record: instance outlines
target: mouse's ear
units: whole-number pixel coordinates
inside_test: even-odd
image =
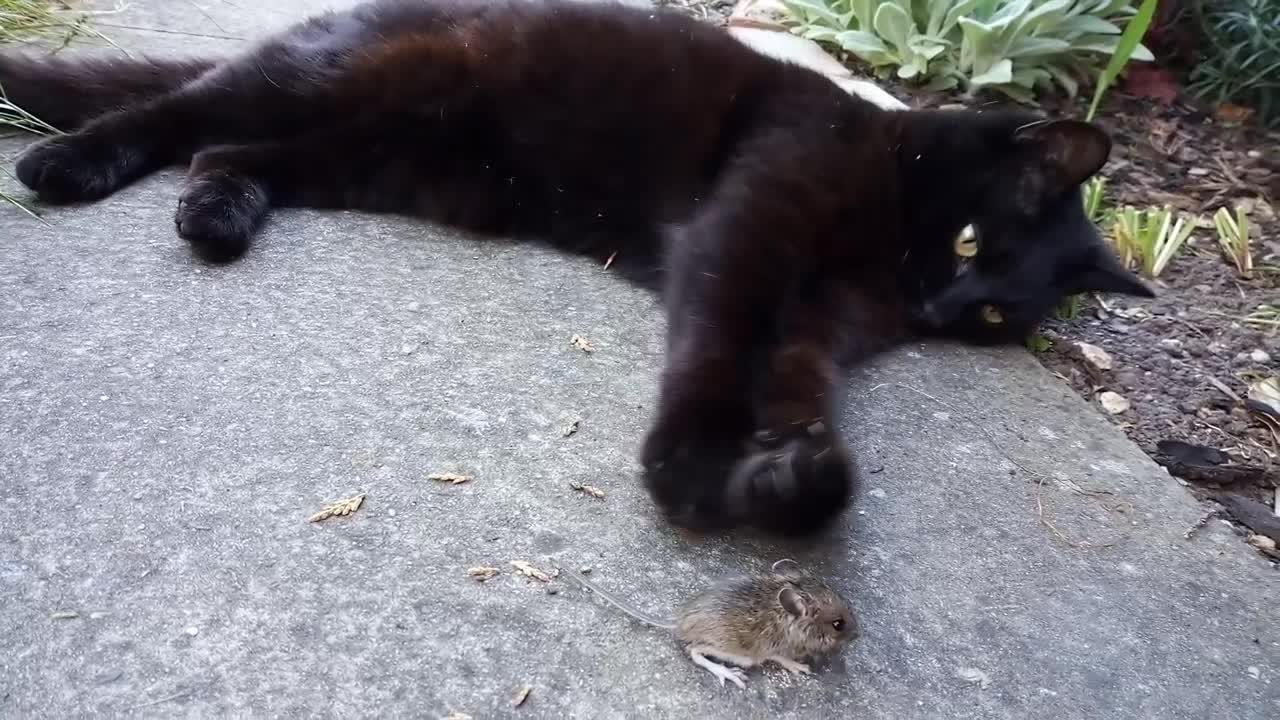
[[[798,571],[800,567],[798,562],[789,558],[785,558],[774,562],[771,566],[771,570],[776,573],[783,572],[789,570]]]
[[[788,584],[783,586],[778,595],[778,600],[782,607],[790,614],[797,617],[801,617],[805,614],[806,606],[803,598],[801,594],[794,586]]]

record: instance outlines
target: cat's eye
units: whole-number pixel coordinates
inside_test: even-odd
[[[1004,320],[1003,316],[999,310],[993,305],[985,305],[980,309],[980,314],[983,321],[990,325],[998,325],[1003,324]]]
[[[954,241],[954,251],[957,256],[964,258],[970,258],[975,256],[978,251],[978,238],[976,229],[974,225],[970,224],[964,227],[957,235]]]
[[[845,622],[843,618],[838,618],[831,622],[833,629],[837,632],[842,632],[845,626]]]

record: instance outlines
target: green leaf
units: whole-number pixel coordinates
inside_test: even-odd
[[[1121,29],[1114,24],[1095,15],[1083,15],[1067,20],[1054,28],[1055,34],[1077,33],[1081,35],[1091,34],[1106,35],[1121,35]]]
[[[874,16],[873,25],[875,31],[883,39],[903,53],[908,49],[907,44],[911,33],[915,30],[913,22],[907,12],[897,5],[886,2],[879,7]]]
[[[1071,50],[1071,43],[1060,39],[1043,37],[1026,37],[1016,41],[1005,54],[1008,58],[1017,58],[1044,55],[1055,55]]]
[[[830,10],[826,3],[809,0],[780,0],[783,6],[794,15],[803,20],[819,19],[831,27],[840,28],[845,26],[842,20],[835,12]]]
[[[1086,120],[1092,120],[1103,95],[1107,88],[1111,85],[1138,48],[1141,40],[1152,22],[1158,0],[1143,0],[1136,14],[1125,27],[1115,51],[1099,78]]]
[[[998,85],[1012,82],[1012,61],[1008,59],[1002,59],[992,65],[989,69],[981,74],[970,78],[970,84],[975,86],[990,85]]]
[[[887,53],[891,50],[876,36],[869,32],[853,30],[842,32],[835,36],[835,41],[845,50],[860,56],[876,53]]]

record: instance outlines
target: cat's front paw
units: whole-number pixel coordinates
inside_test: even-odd
[[[821,421],[801,429],[757,434],[754,450],[734,466],[726,488],[727,502],[735,514],[764,531],[793,536],[810,534],[823,529],[840,516],[848,504],[854,486],[856,469],[852,457],[836,435],[830,432]]]
[[[259,183],[239,175],[218,171],[210,171],[191,178],[179,201],[175,222],[178,234],[192,243],[196,250],[210,260],[225,262],[238,258],[248,249],[251,238],[269,208],[269,199],[265,190]]]
[[[741,454],[740,445],[728,434],[707,431],[715,424],[681,423],[672,419],[657,423],[646,437],[640,460],[644,470],[644,482],[651,497],[669,522],[679,527],[697,531],[728,529],[735,523],[725,503],[725,488],[729,473]]]
[[[42,201],[57,204],[64,204],[97,200],[108,196],[131,179],[139,160],[131,150],[112,146],[87,133],[49,138],[27,149],[18,160],[15,169],[18,180],[36,193]]]

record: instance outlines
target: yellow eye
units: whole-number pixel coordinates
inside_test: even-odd
[[[991,305],[984,305],[981,309],[981,316],[983,321],[990,325],[999,325],[1004,322],[1004,318],[998,309]]]
[[[978,251],[978,241],[975,227],[971,224],[964,227],[956,237],[954,243],[954,251],[956,255],[965,258],[970,258],[976,255]]]

